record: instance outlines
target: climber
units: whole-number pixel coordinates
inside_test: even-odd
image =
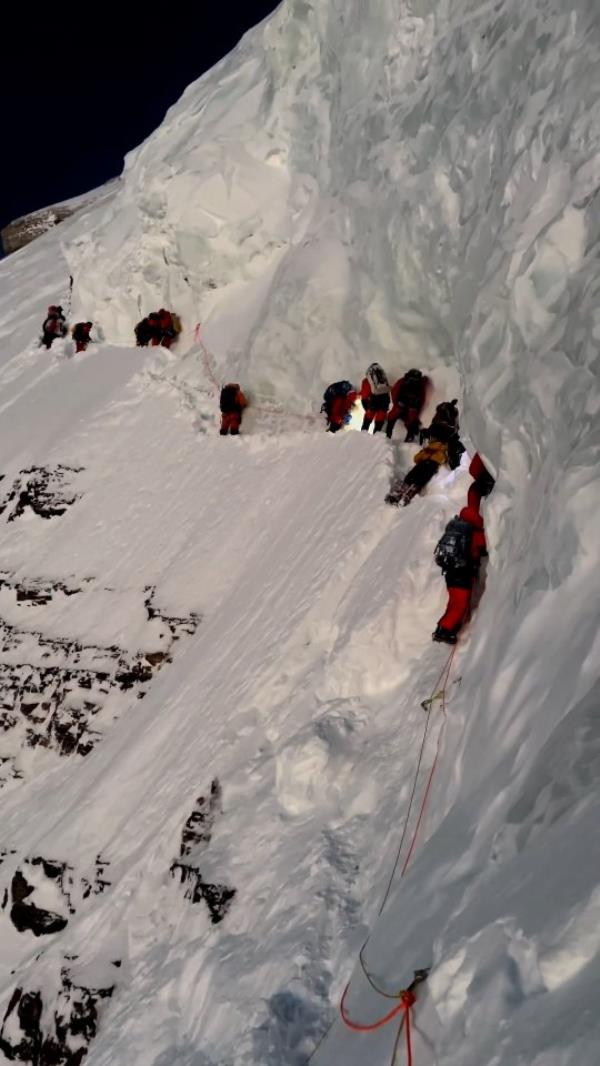
[[[348,380],[333,383],[325,390],[321,412],[325,414],[327,423],[327,431],[333,433],[337,432],[350,421],[352,407],[358,399],[358,392]]]
[[[441,462],[446,462],[452,471],[459,466],[465,449],[460,441],[459,432],[458,401],[455,399],[438,404],[429,429],[421,429],[419,433],[419,440],[422,446],[426,441],[433,445],[442,443],[446,445],[447,457]]]
[[[411,442],[415,440],[421,427],[420,414],[425,404],[427,388],[430,380],[417,369],[411,369],[394,384],[391,390],[392,405],[387,418],[386,435],[391,440],[396,422],[400,419],[406,428],[405,442]]]
[[[135,327],[136,346],[143,347],[147,347],[151,340],[153,335],[153,330],[148,317],[144,317]]]
[[[91,339],[90,334],[93,324],[93,323],[89,321],[87,322],[79,322],[74,325],[71,332],[76,345],[76,353],[82,352],[86,351],[88,345]]]
[[[367,369],[361,385],[360,398],[365,412],[361,429],[368,432],[373,421],[374,423],[374,433],[380,432],[383,428],[387,418],[387,414],[390,402],[390,386],[386,373],[378,363],[374,362]]]
[[[67,329],[62,307],[60,306],[50,305],[48,308],[48,315],[42,326],[42,333],[41,344],[50,349],[54,340],[65,336]]]
[[[444,575],[448,592],[448,601],[445,613],[440,619],[432,636],[433,641],[455,644],[457,640],[457,635],[468,615],[473,589],[478,577],[481,561],[487,554],[483,519],[478,509],[472,506],[466,506],[461,510],[459,515],[450,521],[436,547],[434,557]]]
[[[182,329],[179,319],[176,320],[180,329],[176,330],[175,321],[175,316],[168,310],[161,308],[157,314],[160,332],[160,343],[162,346],[168,349],[176,338],[177,334]],[[153,339],[153,344],[159,343]]]
[[[481,499],[489,494],[492,490],[495,484],[495,480],[485,466],[478,452],[476,452],[471,462],[469,468],[469,472],[473,480],[468,490],[467,503],[469,507],[474,507],[478,512]]]
[[[246,399],[240,388],[239,384],[235,383],[228,383],[221,389],[220,400],[221,419],[220,434],[224,436],[228,434],[235,435],[239,434],[243,411],[247,404]]]
[[[159,312],[151,312],[148,317],[148,328],[150,332],[150,341],[152,346],[157,346],[160,344],[162,335],[161,326],[159,318]]]
[[[386,498],[386,502],[405,506],[425,487],[438,471],[440,466],[447,464],[451,470],[456,469],[460,464],[461,457],[465,450],[459,438],[457,400],[438,405],[430,427],[419,432],[420,442],[424,447],[414,456],[414,465],[402,481],[392,487]]]

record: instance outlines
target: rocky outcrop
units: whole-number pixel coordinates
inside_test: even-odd
[[[13,521],[20,517],[28,510],[45,519],[62,516],[71,505],[80,497],[70,489],[70,483],[74,476],[82,472],[83,468],[58,464],[54,467],[39,467],[35,466],[20,471],[11,488],[0,502],[0,515],[7,511],[7,521]]]
[[[73,209],[67,205],[62,205],[43,209],[15,220],[5,227],[0,233],[4,253],[9,254],[25,246],[62,222],[73,215],[77,209]]]
[[[3,887],[1,909],[7,913],[15,929],[21,933],[31,933],[36,937],[44,937],[62,931],[80,906],[91,897],[100,895],[112,885],[106,873],[110,863],[98,854],[92,869],[79,874],[65,861],[38,856],[23,859]],[[0,865],[11,852],[0,852]]]
[[[208,909],[212,924],[218,924],[224,919],[236,894],[236,889],[207,879],[201,874],[199,863],[200,856],[206,849],[211,841],[214,822],[216,817],[221,811],[222,790],[218,779],[214,779],[211,784],[210,795],[198,797],[182,831],[179,858],[172,863],[171,870],[172,876],[178,876],[181,883],[186,886],[185,897],[193,903],[204,901]]]
[[[11,222],[0,232],[3,251],[7,255],[27,245],[71,217],[80,213],[100,202],[113,196],[120,184],[120,179],[116,179],[91,192],[30,213]]]
[[[172,660],[173,647],[181,637],[195,632],[201,618],[195,614],[183,617],[172,616],[156,607],[153,587],[143,589],[143,604],[149,628],[149,646],[133,653],[117,645],[101,645],[59,636],[45,635],[43,617],[55,598],[76,600],[84,592],[89,597],[102,596],[104,604],[116,599],[115,613],[120,600],[113,590],[104,589],[93,580],[51,582],[33,578],[15,579],[10,573],[0,573],[0,593],[10,610],[18,604],[21,613],[36,612],[36,625],[29,625],[26,617],[18,624],[0,614],[0,734],[14,735],[13,752],[4,752],[0,760],[0,786],[22,776],[16,756],[22,748],[48,748],[62,756],[89,754],[102,735],[102,711],[107,724],[114,721],[130,702],[132,696],[143,699],[155,674]],[[43,509],[56,511],[68,503],[53,496],[51,505],[44,496],[30,497],[28,505],[37,514]]]
[[[44,999],[39,989],[27,990],[19,986],[14,989],[0,1031],[0,1049],[9,1061],[17,1061],[35,1066],[80,1066],[97,1031],[98,1025],[98,1006],[101,1001],[110,998],[114,990],[114,984],[96,988],[85,987],[74,982],[68,968],[63,967],[60,974],[61,986],[53,1013],[44,1010]],[[119,960],[112,964],[118,968]]]

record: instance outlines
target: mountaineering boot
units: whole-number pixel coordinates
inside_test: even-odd
[[[440,642],[452,645],[457,644],[457,634],[444,629],[439,624],[432,635],[432,640],[435,642]]]
[[[419,492],[419,487],[404,481],[397,485],[393,485],[385,498],[385,502],[397,506],[407,506],[411,501]]]

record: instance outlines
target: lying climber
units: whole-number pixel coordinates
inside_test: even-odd
[[[468,616],[473,589],[478,577],[481,561],[487,554],[483,519],[478,510],[472,506],[466,506],[461,510],[459,515],[450,521],[436,547],[434,557],[444,575],[448,592],[448,603],[444,614],[440,619],[432,636],[433,641],[455,644],[457,640],[457,635]]]
[[[361,429],[368,432],[372,423],[374,422],[374,433],[381,432],[385,424],[390,403],[390,386],[386,373],[378,363],[374,362],[367,369],[361,385],[360,395],[363,408],[365,412]]]
[[[352,409],[358,397],[358,392],[349,381],[343,380],[332,384],[325,390],[321,412],[325,414],[328,432],[335,433],[350,421]]]
[[[460,465],[461,457],[465,450],[459,438],[457,400],[439,404],[429,429],[420,431],[420,440],[424,447],[414,456],[414,465],[403,480],[394,485],[386,497],[388,503],[405,506],[422,490],[435,475],[441,466],[446,464],[453,470]]]
[[[427,386],[430,380],[417,369],[411,369],[392,386],[391,393],[392,406],[387,417],[386,435],[391,440],[395,425],[399,419],[406,428],[405,442],[411,442],[416,439],[421,428],[420,416],[426,401]]]
[[[89,321],[87,322],[80,322],[75,324],[72,329],[72,336],[76,346],[76,353],[85,352],[90,341],[91,340],[90,335],[93,323]]]
[[[228,383],[221,389],[220,398],[221,422],[220,435],[238,435],[241,425],[243,409],[248,405],[246,399],[238,383]]]

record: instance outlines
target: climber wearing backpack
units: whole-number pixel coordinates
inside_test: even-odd
[[[372,423],[374,422],[374,433],[380,432],[383,428],[386,421],[390,402],[390,386],[386,373],[378,363],[374,362],[367,369],[361,385],[360,397],[365,412],[361,429],[368,432]]]
[[[141,347],[147,347],[152,339],[154,331],[148,317],[145,317],[136,325],[134,330],[136,339],[136,346]]]
[[[396,422],[400,419],[406,428],[405,442],[411,442],[415,440],[421,427],[420,414],[425,404],[427,388],[430,380],[417,369],[411,369],[392,386],[391,393],[392,406],[388,414],[386,430],[387,437],[391,439]]]
[[[348,380],[333,383],[325,390],[321,412],[325,414],[328,432],[337,433],[350,419],[352,408],[358,397],[358,392]]]
[[[403,480],[393,484],[386,498],[387,503],[406,506],[428,483],[435,475],[441,466],[446,464],[453,470],[459,466],[461,457],[465,450],[459,438],[457,400],[439,404],[429,429],[420,430],[420,442],[424,445],[414,458],[414,465]]]
[[[48,308],[48,314],[42,326],[42,333],[41,344],[48,349],[50,349],[55,339],[64,337],[67,331],[67,328],[63,311],[61,306],[50,305]]]
[[[159,317],[159,312],[151,312],[147,319],[148,325],[148,329],[150,333],[150,342],[152,346],[157,346],[160,344],[162,337],[162,332]]]
[[[445,578],[448,591],[448,601],[445,613],[440,619],[432,636],[433,641],[455,644],[457,640],[457,635],[468,615],[473,588],[478,576],[481,560],[487,553],[483,519],[478,510],[470,505],[462,509],[458,515],[449,522],[435,549],[434,558],[441,568]]]
[[[76,346],[76,353],[85,352],[90,341],[90,334],[93,324],[94,323],[87,321],[89,322],[80,322],[75,324],[72,329],[72,336]]]
[[[157,313],[159,332],[159,338],[151,341],[153,345],[160,343],[164,348],[169,348],[181,330],[181,324],[178,316],[173,315],[171,311],[161,308]]]
[[[224,436],[229,434],[238,436],[241,424],[243,411],[247,404],[246,399],[238,383],[228,383],[221,389],[220,398],[221,421],[220,434]]]

